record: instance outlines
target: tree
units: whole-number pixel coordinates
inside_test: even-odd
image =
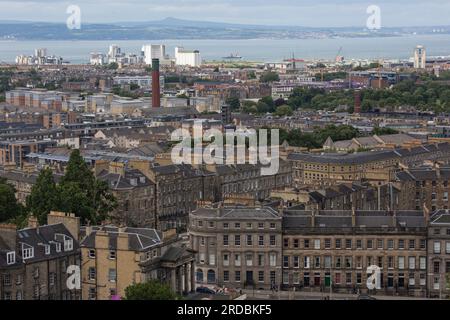
[[[83,222],[89,221],[92,223],[97,223],[107,218],[108,214],[117,207],[117,202],[115,198],[109,191],[108,185],[104,182],[97,180],[94,175],[85,162],[78,149],[75,149],[71,154],[65,174],[61,179],[58,189],[58,199],[57,204],[58,210],[65,212],[71,212],[80,217]]]
[[[114,62],[113,62],[108,65],[107,66],[108,69],[113,70],[117,70],[119,66],[118,63]]]
[[[151,280],[144,283],[140,283],[131,285],[125,289],[125,299],[128,300],[176,300],[181,298],[175,293],[174,293],[168,285],[157,280]]]
[[[28,211],[32,213],[38,220],[41,225],[46,224],[47,220],[47,216],[51,210],[57,210],[57,205],[58,191],[54,180],[52,171],[49,167],[40,172],[35,184],[33,186],[31,190],[31,194],[26,198],[26,204]]]
[[[399,132],[396,130],[391,128],[385,127],[381,128],[379,127],[375,127],[372,132],[373,135],[379,135],[377,136],[385,135],[396,134]]]
[[[278,81],[280,80],[279,76],[276,72],[268,71],[263,74],[260,79],[260,82],[265,83]]]
[[[286,100],[282,98],[279,98],[275,100],[274,103],[275,107],[280,107],[278,106],[286,105],[287,103],[287,101]]]
[[[242,112],[249,114],[254,114],[258,112],[257,108],[257,104],[255,102],[246,100],[242,104]]]
[[[282,105],[277,108],[274,114],[281,117],[286,116],[292,116],[293,112],[292,108],[290,106],[286,105]]]
[[[89,168],[84,159],[81,155],[80,150],[76,149],[71,153],[67,167],[64,175],[61,179],[60,184],[61,185],[72,182],[76,183],[84,190],[89,190],[93,185],[95,179],[93,173]]]
[[[0,180],[0,222],[6,222],[11,219],[18,217],[22,212],[21,207],[17,202],[15,195],[16,190],[13,186],[6,182],[6,179],[2,178]]]
[[[226,104],[230,105],[230,106],[233,111],[235,110],[239,110],[241,106],[239,98],[235,97],[230,97],[225,100]]]
[[[272,97],[270,96],[264,96],[266,97],[262,97],[259,101],[258,104],[263,104],[265,109],[267,109],[268,110],[264,112],[274,112],[275,110],[275,103]],[[259,107],[258,108],[259,110]]]
[[[140,87],[138,84],[132,83],[130,85],[130,90],[133,91],[139,89]]]

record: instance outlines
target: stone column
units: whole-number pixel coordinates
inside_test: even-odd
[[[185,283],[186,279],[185,272],[185,267],[184,265],[179,268],[180,272],[180,279],[181,283],[180,288],[181,293],[184,293],[186,289],[186,285]]]
[[[191,286],[190,275],[191,277],[190,268],[190,264],[185,264],[184,266],[184,270],[185,286],[185,290],[187,293],[191,292]]]
[[[196,289],[196,281],[195,268],[195,264],[193,260],[190,265],[190,269],[191,277],[190,276],[191,284],[191,291],[195,291]]]
[[[177,292],[177,288],[176,273],[176,268],[173,268],[171,271],[171,286],[173,291],[176,292]]]

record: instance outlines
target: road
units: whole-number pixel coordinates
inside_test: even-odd
[[[254,290],[242,290],[243,294],[246,294],[248,300],[256,299],[259,300],[321,300],[328,299],[329,295],[329,292],[317,292],[295,291],[297,292],[289,291],[281,291],[272,293],[272,291]],[[378,300],[423,300],[427,298],[406,297],[375,295],[377,296],[372,296]],[[356,294],[332,293],[332,300],[358,300],[358,295]]]

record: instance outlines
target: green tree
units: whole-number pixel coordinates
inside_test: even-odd
[[[144,283],[140,283],[131,285],[125,289],[125,299],[128,300],[177,300],[181,298],[171,290],[170,286],[157,280],[151,280]]]
[[[67,167],[64,175],[61,179],[60,184],[61,185],[72,182],[76,183],[84,190],[90,191],[93,185],[95,179],[93,173],[89,168],[83,157],[82,157],[79,149],[75,149],[71,153]]]
[[[278,106],[274,114],[277,116],[283,117],[284,116],[292,116],[293,112],[292,108],[290,106],[286,105]]]
[[[6,179],[2,178],[0,180],[0,222],[6,222],[11,219],[13,219],[21,215],[22,212],[21,207],[17,202],[15,195],[16,190],[13,186],[7,183]]]
[[[384,135],[397,134],[398,132],[397,130],[390,128],[386,127],[380,128],[382,127],[375,127],[372,132],[373,135],[377,135],[379,136]]]
[[[251,101],[244,101],[242,104],[242,112],[249,114],[255,114],[259,111],[257,109],[257,105],[255,102]]]
[[[276,72],[268,71],[263,74],[260,79],[260,82],[264,83],[275,82],[280,80],[279,76]]]
[[[61,179],[58,189],[58,193],[59,197],[57,206],[59,211],[71,212],[80,217],[84,222],[89,221],[92,223],[97,223],[107,218],[108,214],[117,207],[117,202],[115,198],[110,192],[106,183],[96,179],[93,173],[85,162],[78,149],[75,149],[71,154],[65,174]]]
[[[235,110],[239,110],[241,106],[241,104],[239,98],[235,97],[230,97],[225,100],[226,104],[230,105],[230,106],[233,111]]]
[[[117,70],[119,66],[118,63],[114,62],[113,62],[108,65],[107,66],[108,69],[113,70]]]
[[[139,89],[140,87],[138,84],[132,83],[130,85],[130,90],[133,91]]]
[[[47,216],[51,210],[57,210],[57,205],[56,201],[58,197],[58,191],[54,179],[52,170],[50,168],[46,168],[40,172],[35,184],[33,186],[31,190],[31,194],[27,197],[26,202],[26,206],[29,212],[33,214],[38,220],[41,225],[46,224],[47,220]]]

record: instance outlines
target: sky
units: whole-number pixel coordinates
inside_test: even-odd
[[[369,5],[378,5],[381,10],[381,27],[450,25],[450,0],[295,0],[68,0],[0,0],[0,20],[17,20],[59,22],[65,22],[69,15],[66,12],[69,5],[78,5],[81,10],[81,21],[88,23],[99,23],[123,21],[142,21],[159,20],[169,17],[189,20],[210,21],[249,24],[306,26],[315,27],[335,27],[358,26],[364,27],[369,16],[366,12]]]

